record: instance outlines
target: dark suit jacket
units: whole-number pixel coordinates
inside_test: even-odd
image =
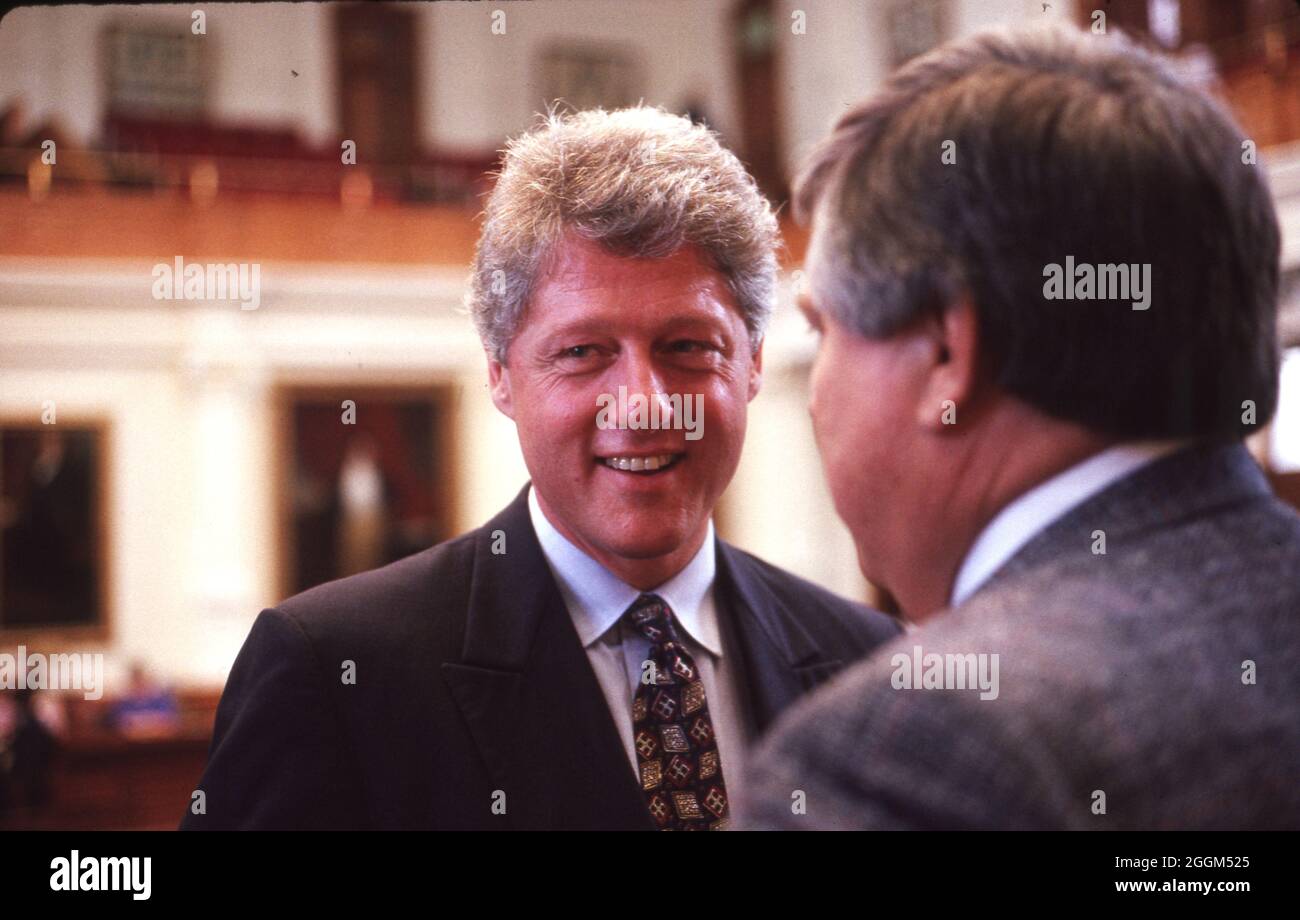
[[[735,819],[741,827],[793,829],[1298,829],[1300,821],[1300,516],[1273,496],[1258,466],[1240,444],[1194,446],[1155,461],[1086,500],[1037,534],[966,602],[888,644],[786,713],[747,765],[747,782],[728,785]],[[999,694],[984,700],[975,691],[894,689],[895,655],[912,656],[917,645],[928,655],[999,655]],[[804,812],[791,813],[792,789],[804,792]]]
[[[206,815],[185,814],[181,829],[364,828],[405,829],[653,829],[645,803],[603,695],[532,529],[524,489],[509,507],[482,528],[382,568],[319,586],[260,613],[230,673],[217,713],[209,761],[198,787],[206,795]],[[719,611],[738,651],[754,729],[761,732],[790,702],[900,630],[893,620],[824,591],[718,540],[715,590]],[[343,683],[345,661],[355,664],[356,684]],[[497,531],[504,535],[506,553],[492,553]],[[496,792],[504,793],[505,814],[493,813]]]

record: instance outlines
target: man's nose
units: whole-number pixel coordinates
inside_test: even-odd
[[[663,424],[670,425],[673,419],[671,407],[667,397],[668,393],[665,374],[650,352],[630,351],[626,355],[624,379],[622,385],[626,386],[629,399],[633,396],[639,394],[643,395],[648,409],[652,401],[658,401],[660,419]]]

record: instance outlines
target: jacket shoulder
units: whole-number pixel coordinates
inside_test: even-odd
[[[746,580],[761,587],[774,598],[779,607],[789,612],[822,644],[860,653],[868,651],[900,634],[902,626],[893,618],[861,603],[850,600],[729,544],[721,543],[722,550],[736,580]]]
[[[478,531],[472,531],[376,569],[354,574],[307,589],[277,604],[275,610],[296,624],[315,643],[355,642],[369,648],[378,642],[401,650],[418,636],[427,636],[431,627],[455,644],[463,631],[464,613],[468,606]]]

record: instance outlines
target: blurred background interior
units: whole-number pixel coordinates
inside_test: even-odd
[[[1166,50],[1233,107],[1270,173],[1284,230],[1282,413],[1251,445],[1284,496],[1300,502],[1300,10],[1293,0],[715,0],[549,0],[532,4],[208,4],[200,33],[187,6],[20,8],[0,21],[0,653],[103,653],[106,693],[0,691],[0,827],[174,827],[200,773],[224,676],[258,611],[301,589],[408,554],[482,523],[512,498],[527,478],[512,426],[488,401],[483,356],[460,301],[477,233],[476,215],[505,138],[526,129],[554,99],[574,107],[656,104],[713,126],[782,209],[786,245],[780,305],[765,347],[765,389],[754,403],[742,466],[716,517],[720,533],[759,555],[848,595],[887,604],[862,578],[823,484],[804,406],[813,341],[790,299],[806,236],[784,218],[792,167],[840,113],[909,57],[986,25],[1062,21],[1089,28],[1094,17]],[[258,263],[262,295],[255,311],[230,300],[155,300],[153,266],[185,262]],[[356,164],[342,163],[343,141],[355,141]],[[340,424],[347,399],[355,406],[355,425]]]

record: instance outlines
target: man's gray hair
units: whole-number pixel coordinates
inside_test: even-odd
[[[684,245],[695,245],[708,265],[724,275],[749,332],[751,348],[757,351],[774,302],[776,278],[777,223],[771,207],[735,155],[720,145],[712,130],[658,108],[640,106],[610,111],[595,109],[564,115],[550,112],[538,127],[510,141],[486,210],[465,301],[486,350],[501,362],[524,317],[528,300],[562,237],[572,232],[617,256],[667,258]],[[629,309],[635,309],[635,291],[628,291]]]
[[[892,73],[880,92],[846,112],[796,180],[795,211],[800,220],[815,216],[809,278],[816,305],[864,336],[882,339],[968,295],[979,319],[982,359],[1000,386],[1041,410],[1120,437],[1237,437],[1251,430],[1242,408],[1249,401],[1261,426],[1276,407],[1279,232],[1270,194],[1251,145],[1221,105],[1187,81],[1165,60],[1123,38],[1056,29],[985,32],[941,46]],[[1043,277],[1069,257],[1078,265],[1149,265],[1149,310],[1117,298],[1077,302],[1048,297]]]

